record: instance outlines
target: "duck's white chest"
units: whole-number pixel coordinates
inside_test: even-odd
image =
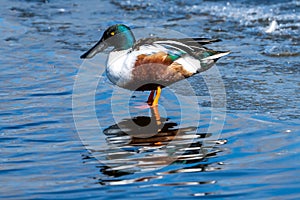
[[[108,57],[106,70],[107,76],[111,82],[121,87],[125,85],[131,80],[132,76],[131,72],[136,60],[136,56],[131,54],[128,54],[128,50],[122,50],[124,51],[111,52]]]

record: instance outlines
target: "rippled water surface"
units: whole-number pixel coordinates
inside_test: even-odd
[[[0,2],[1,15],[0,19],[1,39],[0,133],[1,137],[0,166],[1,181],[0,199],[45,199],[54,198],[127,199],[135,197],[146,199],[183,199],[199,197],[222,199],[230,198],[265,199],[299,199],[300,117],[300,44],[300,1],[204,1],[93,1],[21,1],[14,0]],[[215,49],[230,50],[231,54],[219,60],[216,66],[203,74],[190,78],[188,82],[196,96],[191,97],[185,82],[164,90],[158,109],[145,108],[144,103],[148,94],[141,92],[129,93],[115,88],[99,70],[104,69],[88,61],[83,64],[79,56],[98,40],[106,27],[116,23],[124,23],[135,28],[148,28],[154,30],[161,28],[196,37],[219,38],[223,41],[209,46]],[[226,94],[216,87],[217,96],[211,97],[212,91],[208,83],[218,83],[222,80]],[[99,62],[105,63],[105,55],[98,55]],[[80,71],[89,76],[79,80]],[[153,35],[167,34],[154,32]],[[218,72],[220,80],[215,78]],[[125,110],[128,105],[129,115]]]

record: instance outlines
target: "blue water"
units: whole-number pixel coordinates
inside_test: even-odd
[[[0,109],[0,176],[0,199],[51,199],[55,198],[128,199],[135,197],[146,199],[186,199],[191,198],[242,199],[299,199],[300,117],[300,39],[300,1],[204,1],[87,1],[13,1],[0,2],[1,15],[0,20],[1,35],[0,60],[1,66]],[[137,92],[129,95],[124,91],[116,91],[103,74],[96,76],[98,67],[85,68],[95,82],[90,84],[87,79],[81,84],[82,90],[76,90],[79,73],[86,65],[78,57],[99,39],[103,30],[113,23],[124,23],[135,28],[161,28],[191,36],[219,38],[223,41],[209,46],[219,50],[230,50],[231,54],[219,60],[214,68],[188,80],[197,101],[192,102],[185,84],[164,89],[158,110],[140,108],[147,97],[147,93]],[[215,81],[215,72],[219,73],[226,92],[226,97],[218,87],[215,92],[221,91],[221,104],[216,106],[210,95],[212,91],[206,83]],[[132,120],[140,124],[147,124],[156,120],[157,112],[161,119],[150,129],[137,128],[131,124]],[[128,104],[130,112],[129,117],[124,109]],[[74,104],[74,98],[79,97],[79,104]],[[105,64],[105,55],[98,58]],[[92,85],[95,93],[89,89]],[[95,114],[89,113],[94,108]],[[154,34],[167,34],[163,32]]]

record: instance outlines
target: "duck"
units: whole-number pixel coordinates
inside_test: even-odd
[[[132,30],[127,26],[123,24],[116,24],[107,28],[98,42],[90,49],[80,56],[81,59],[91,59],[97,54],[109,48],[111,49],[108,55],[106,66],[106,74],[108,78],[113,84],[126,89],[134,91],[150,91],[147,103],[150,107],[157,106],[161,95],[162,88],[166,87],[174,83],[210,69],[216,63],[218,59],[230,53],[230,51],[215,51],[204,46],[204,45],[222,41],[218,39],[199,38],[197,37],[191,38],[174,38],[152,37],[136,40]]]

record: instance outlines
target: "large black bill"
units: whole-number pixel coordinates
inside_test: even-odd
[[[96,54],[102,51],[107,48],[108,45],[103,41],[101,40],[95,44],[92,48],[82,55],[79,57],[82,59],[86,59],[94,57]]]

